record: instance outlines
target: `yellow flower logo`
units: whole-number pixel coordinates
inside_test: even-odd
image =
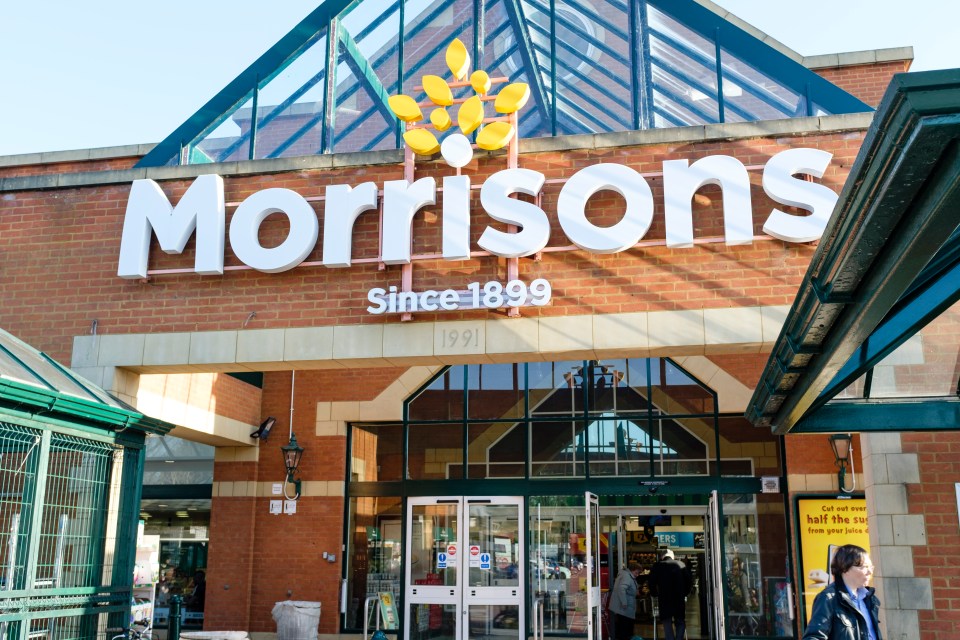
[[[408,147],[419,155],[431,155],[439,151],[449,165],[458,168],[465,166],[473,157],[472,145],[466,136],[478,130],[476,146],[487,151],[505,147],[517,133],[510,116],[520,110],[529,99],[530,91],[527,83],[511,83],[494,96],[488,94],[494,82],[506,82],[507,78],[492,80],[485,71],[476,70],[466,80],[471,58],[464,44],[458,39],[454,39],[446,50],[446,62],[455,80],[449,83],[439,76],[429,75],[422,76],[422,87],[430,102],[418,104],[413,98],[403,94],[392,96],[388,100],[390,108],[399,119],[407,123],[407,129],[403,136]],[[428,127],[443,133],[454,124],[446,108],[458,104],[457,123],[462,133],[448,135],[441,144]],[[471,86],[476,95],[462,100],[454,99],[452,89]],[[502,116],[485,118],[484,102],[494,101],[494,110]],[[421,107],[435,106],[430,114],[428,124],[412,124],[424,119]]]

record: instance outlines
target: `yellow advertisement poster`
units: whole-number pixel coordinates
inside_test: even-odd
[[[866,501],[862,499],[822,498],[801,498],[797,500],[801,561],[802,596],[805,614],[804,622],[809,622],[814,599],[819,592],[834,580],[830,572],[830,562],[837,547],[847,544],[854,544],[869,550],[869,540],[867,520]]]

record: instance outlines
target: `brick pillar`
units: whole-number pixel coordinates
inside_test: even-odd
[[[864,491],[866,496],[871,553],[876,569],[873,583],[882,604],[880,615],[882,632],[886,640],[914,640],[923,636],[920,629],[920,611],[933,609],[931,580],[926,577],[917,577],[914,562],[914,550],[927,544],[925,520],[921,505],[911,509],[911,486],[915,487],[921,482],[917,454],[903,452],[900,434],[896,433],[861,434]]]
[[[257,499],[254,491],[248,489],[257,485],[257,448],[218,447],[215,454],[213,494],[211,508],[207,584],[204,619],[204,629],[249,631],[255,557],[256,511]]]

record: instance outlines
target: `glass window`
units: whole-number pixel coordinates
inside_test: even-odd
[[[469,423],[468,428],[468,477],[472,479],[477,478],[523,478],[525,474],[525,454],[526,430],[523,423],[511,422],[500,422],[496,423]]]
[[[403,424],[378,424],[376,425],[353,425],[351,437],[350,480],[354,482],[378,482],[403,480]]]
[[[664,413],[672,415],[712,414],[715,407],[715,394],[705,387],[668,359],[652,358],[650,364],[652,401],[658,409]]]
[[[523,418],[525,411],[523,390],[525,385],[524,377],[525,373],[524,364],[496,364],[468,365],[467,372],[469,419],[494,419]]]
[[[324,113],[324,95],[326,68],[327,39],[325,32],[317,34],[315,42],[261,88],[258,95],[258,123],[255,147],[255,158],[286,157],[319,153],[322,147],[321,141]]]
[[[647,421],[634,421],[616,418],[612,413],[610,417],[592,420],[587,428],[590,445],[590,476],[651,475],[651,463],[649,443],[651,438],[645,429]]]
[[[351,577],[348,583],[345,626],[352,629],[363,628],[363,608],[366,597],[381,592],[392,592],[395,601],[399,601],[401,594],[402,565],[401,526],[401,497],[357,497],[350,499],[349,506],[346,563],[347,575]]]
[[[945,311],[874,367],[869,394],[869,398],[914,397],[941,397],[956,396],[958,392],[958,372],[957,365],[960,342],[957,337],[957,326],[960,321],[960,302]]]
[[[775,435],[768,429],[754,426],[742,416],[724,416],[719,419],[720,439],[720,475],[731,476],[779,476],[783,474],[780,452],[780,437]]]
[[[542,116],[550,111],[551,82],[548,56],[543,56],[543,47],[536,47],[533,54],[535,67],[530,71],[524,63],[515,29],[510,20],[503,0],[495,0],[486,6],[484,20],[486,33],[482,68],[492,77],[508,77],[510,82],[523,82],[530,85],[532,93],[530,104],[520,112],[520,138],[529,138],[551,135],[551,123]],[[528,20],[533,20],[543,24],[546,17],[542,10],[525,1],[521,0],[521,10]],[[538,74],[545,95],[537,95],[537,86],[530,77],[533,73]]]
[[[657,127],[681,126],[719,122],[719,107],[717,99],[716,53],[714,44],[672,18],[648,5],[647,10],[650,33],[651,68],[655,122]]]
[[[786,521],[783,496],[779,494],[763,494],[753,495],[727,494],[723,496],[723,528],[724,591],[727,609],[727,628],[732,636],[757,637],[791,637],[793,633],[788,602],[790,591],[786,575],[788,566]]]
[[[560,362],[532,362],[527,364],[529,393],[529,409],[531,416],[570,415],[583,411],[583,361],[562,361]]]
[[[424,425],[412,424],[408,426],[408,478],[413,480],[462,478],[463,452],[463,423],[441,423]]]
[[[426,94],[413,88],[422,85],[422,77],[427,74],[448,78],[450,73],[445,61],[444,53],[452,40],[457,37],[465,44],[473,59],[474,26],[476,22],[473,0],[452,0],[445,2],[432,2],[428,0],[414,0],[406,3],[404,18],[404,68],[403,93],[412,97],[419,102],[426,99]],[[475,67],[471,63],[471,72]]]
[[[395,0],[367,0],[361,5],[356,5],[340,18],[346,42],[340,45],[340,55],[336,78],[336,111],[334,115],[333,151],[340,152],[396,148],[395,120],[384,103],[385,96],[397,93],[399,14],[399,3]]]
[[[715,438],[714,433],[713,419],[672,419],[656,415],[651,424],[649,441],[641,443],[644,448],[649,447],[652,452],[655,475],[705,475],[710,473],[710,462]]]
[[[224,114],[223,118],[212,131],[203,135],[190,146],[188,164],[202,164],[245,160],[249,160],[250,138],[250,129],[253,103],[252,90],[236,108]]]
[[[584,476],[585,470],[585,433],[583,420],[561,420],[537,421],[530,424],[531,478]]]
[[[418,392],[414,398],[408,401],[409,410],[408,415],[409,420],[455,420],[463,417],[463,378],[464,372],[463,367],[457,366],[447,370],[425,388]]]
[[[806,116],[806,101],[804,97],[782,85],[724,49],[721,54],[723,81],[723,91],[726,122],[764,120]]]

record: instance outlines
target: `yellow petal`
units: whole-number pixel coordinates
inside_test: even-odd
[[[484,109],[483,104],[479,96],[473,96],[462,103],[458,113],[458,124],[463,134],[468,135],[480,126],[484,117]]]
[[[440,144],[435,136],[425,129],[413,129],[405,132],[403,137],[407,145],[416,153],[422,155],[431,155],[437,152],[440,148]]]
[[[457,80],[461,80],[465,77],[470,64],[470,57],[464,44],[458,39],[454,39],[448,47],[446,51],[446,61],[449,69]]]
[[[452,121],[445,108],[437,108],[432,111],[430,115],[430,120],[434,127],[439,131],[446,131],[452,125]]]
[[[422,79],[422,83],[424,90],[432,102],[440,106],[449,106],[453,104],[453,95],[448,83],[438,76],[432,75],[425,75]]]
[[[423,116],[421,111],[416,102],[410,97],[402,94],[388,97],[388,104],[395,115],[401,120],[405,122],[412,122],[419,121]]]
[[[530,96],[529,86],[525,83],[512,83],[499,92],[496,98],[494,107],[497,112],[507,114],[516,112],[525,105]]]
[[[484,70],[477,70],[472,73],[470,79],[471,84],[474,90],[477,94],[484,95],[488,92],[491,86],[491,81],[489,76]]]
[[[499,149],[507,145],[513,137],[515,133],[513,126],[506,122],[494,122],[488,124],[481,130],[476,139],[476,143],[479,148],[486,150],[494,150]]]

